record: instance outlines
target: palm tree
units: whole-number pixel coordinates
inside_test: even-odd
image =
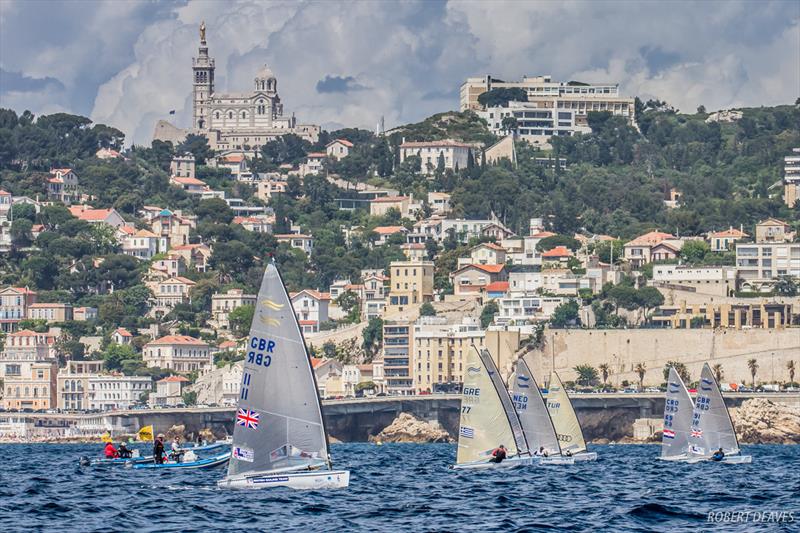
[[[578,374],[578,378],[577,382],[582,385],[589,386],[597,379],[597,370],[591,366],[583,364],[578,366],[574,367],[574,371]]]
[[[643,380],[646,373],[646,364],[644,363],[638,363],[635,368],[635,371],[639,377],[639,390],[641,391],[643,388]]]
[[[605,387],[608,377],[610,373],[610,368],[608,364],[604,363],[598,366],[601,373],[602,377],[603,386]]]
[[[755,379],[757,371],[759,367],[756,359],[754,358],[748,360],[747,364],[751,374],[752,382],[752,387],[755,391]]]
[[[792,383],[794,383],[795,371],[795,364],[794,360],[791,360],[786,363],[786,367],[788,371],[791,384]]]
[[[715,378],[718,383],[722,380],[724,374],[723,372],[722,365],[718,363],[713,366],[712,369],[714,373]]]

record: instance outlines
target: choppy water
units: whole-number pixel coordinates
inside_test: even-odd
[[[562,529],[578,531],[700,531],[704,530],[757,531],[800,531],[800,446],[746,446],[745,451],[755,457],[750,465],[677,464],[655,461],[658,446],[594,446],[600,457],[599,462],[562,466],[533,467],[468,473],[447,470],[455,455],[455,445],[394,445],[342,444],[331,447],[337,467],[351,469],[351,488],[341,491],[308,492],[279,489],[255,491],[222,491],[214,486],[223,469],[184,471],[137,471],[121,468],[82,468],[77,465],[80,455],[99,456],[101,445],[0,445],[0,531],[475,531],[538,531]],[[707,523],[709,512],[752,512],[747,522],[716,524]],[[795,521],[765,523],[765,513],[791,513]]]

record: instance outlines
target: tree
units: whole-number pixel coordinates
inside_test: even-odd
[[[623,258],[623,241],[621,240],[615,239],[610,241],[603,241],[597,244],[594,251],[600,261],[606,263],[610,264],[612,263],[617,264],[621,262]]]
[[[183,392],[182,396],[183,402],[186,406],[192,406],[196,405],[197,401],[197,391],[187,391],[189,390]]]
[[[635,368],[635,371],[639,378],[639,391],[643,390],[643,383],[644,377],[646,373],[646,363],[638,363]]]
[[[528,101],[527,92],[521,88],[500,88],[496,89],[492,89],[478,96],[478,101],[484,108],[501,106],[506,107],[509,101],[526,102]]]
[[[798,295],[798,286],[791,277],[787,276],[780,276],[775,283],[774,288],[775,293],[779,295],[784,296],[792,297]]]
[[[794,383],[795,371],[795,360],[791,360],[786,363],[786,367],[788,371],[790,383]]]
[[[706,109],[704,105],[699,105],[701,106],[698,106],[696,111],[698,115],[699,114],[706,114]]]
[[[648,311],[664,304],[665,299],[662,293],[657,288],[648,286],[649,287],[644,287],[638,290],[637,296],[640,304],[645,309],[645,321],[649,321]]]
[[[601,371],[603,385],[605,386],[610,373],[610,366],[606,363],[602,363],[599,367],[600,373]]]
[[[378,349],[382,343],[383,339],[383,319],[376,317],[371,319],[363,331],[362,335],[363,339],[363,348],[370,362],[376,354]]]
[[[490,300],[482,309],[480,317],[481,327],[485,329],[491,324],[495,316],[499,312],[499,308],[495,300]]]
[[[183,142],[178,147],[177,152],[181,154],[188,152],[194,155],[197,165],[205,165],[207,160],[213,157],[214,153],[210,148],[206,137],[201,135],[189,134]]]
[[[420,316],[436,316],[436,310],[430,302],[424,302],[420,307]]]
[[[553,236],[546,237],[542,239],[537,243],[536,248],[538,251],[542,252],[550,250],[558,246],[564,246],[573,251],[577,251],[580,247],[580,242],[572,237],[565,235],[551,235]]]
[[[237,336],[242,337],[248,334],[253,320],[255,308],[254,304],[246,304],[238,307],[229,313],[229,320],[231,329]]]
[[[228,224],[234,219],[234,213],[225,201],[220,198],[208,198],[200,201],[194,211],[198,217],[199,221],[204,222]]]
[[[752,381],[752,388],[755,389],[755,385],[756,381],[755,382],[757,372],[759,365],[755,358],[752,358],[747,361],[748,368],[750,372]]]
[[[577,366],[573,369],[578,375],[577,383],[581,384],[585,386],[590,386],[597,380],[598,374],[597,370],[593,367],[589,365],[582,364]]]
[[[556,307],[551,315],[550,322],[551,327],[558,328],[564,328],[573,325],[580,326],[579,307],[578,302],[574,300],[570,300],[565,302]]]
[[[714,374],[716,380],[719,384],[722,380],[724,375],[722,365],[718,363],[714,365],[713,364],[712,370]]]
[[[347,290],[338,297],[336,301],[337,305],[346,313],[348,322],[353,323],[360,321],[361,312],[360,301],[357,294],[351,290]]]
[[[111,343],[105,350],[102,356],[105,362],[105,368],[110,371],[117,370],[117,371],[122,370],[124,362],[139,359],[142,357],[129,345],[122,345]]]
[[[503,118],[501,122],[502,128],[505,132],[509,133],[517,131],[518,122],[516,118],[512,116],[508,116]]]
[[[689,264],[698,264],[702,263],[708,253],[710,253],[710,245],[702,240],[690,240],[685,242],[680,253],[682,258]]]
[[[684,383],[690,383],[690,375],[687,368],[683,363],[675,361],[668,361],[663,370],[664,380],[668,380],[669,373],[670,371],[670,367],[674,367],[676,371]]]
[[[32,234],[32,229],[33,223],[29,220],[25,218],[14,219],[11,225],[10,231],[11,239],[15,246],[20,247],[25,247],[30,245],[33,239]]]

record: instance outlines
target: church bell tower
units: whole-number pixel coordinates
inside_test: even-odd
[[[193,58],[193,129],[206,130],[210,128],[210,120],[208,103],[214,91],[214,72],[215,68],[214,59],[209,57],[208,52],[208,47],[206,41],[206,27],[203,21],[200,26],[200,44],[198,57]]]

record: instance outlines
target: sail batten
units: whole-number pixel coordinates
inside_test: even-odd
[[[328,444],[314,373],[290,299],[275,265],[270,263],[266,269],[259,292],[247,345],[233,437],[231,461],[228,470],[228,478],[245,476],[251,473],[277,472],[324,466],[329,461]]]
[[[557,373],[552,371],[548,388],[547,407],[558,437],[562,451],[574,454],[588,450],[585,441],[579,421],[566,391]]]
[[[517,362],[516,370],[510,379],[510,387],[511,397],[520,420],[530,450],[536,452],[542,447],[551,455],[561,455],[561,450],[555,429],[536,381],[530,369],[524,359],[520,358]]]

